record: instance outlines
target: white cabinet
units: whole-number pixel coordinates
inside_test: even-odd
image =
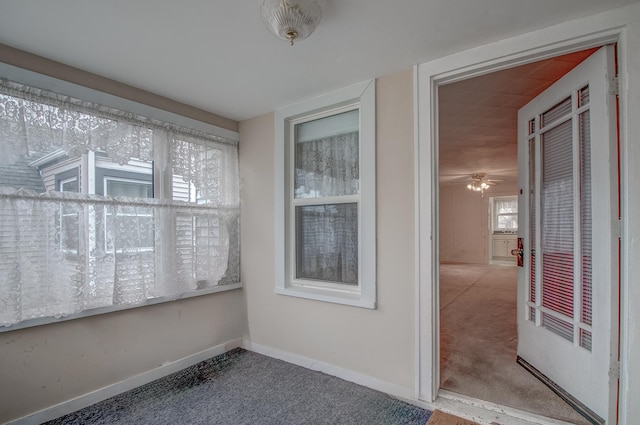
[[[512,250],[517,248],[517,236],[513,234],[492,234],[492,258],[496,260],[508,260],[515,261],[517,256],[512,255],[511,252]]]

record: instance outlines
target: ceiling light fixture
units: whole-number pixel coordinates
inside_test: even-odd
[[[467,185],[467,189],[476,192],[480,192],[482,197],[483,197],[485,191],[489,189],[490,185],[484,181],[485,174],[479,173],[471,175],[472,181]]]
[[[319,3],[315,0],[264,0],[261,7],[261,13],[262,19],[269,30],[279,38],[288,41],[293,45],[295,40],[302,40],[308,37],[315,29],[319,23],[322,17],[322,9]]]

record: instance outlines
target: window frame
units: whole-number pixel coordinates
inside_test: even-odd
[[[0,76],[16,83],[57,93],[98,104],[104,107],[127,112],[133,116],[140,117],[161,122],[174,127],[212,135],[237,144],[239,140],[239,133],[199,120],[151,106],[115,95],[51,77],[22,68],[0,63]],[[243,285],[241,278],[236,282],[189,291],[176,296],[163,296],[151,298],[136,304],[116,304],[88,309],[60,317],[50,316],[26,319],[8,326],[0,326],[0,334],[11,331],[105,314],[185,299],[203,296],[240,289]],[[171,181],[172,175],[168,173],[155,173],[159,166],[154,163],[153,167],[152,184],[156,199],[171,199]],[[39,166],[52,161],[60,161],[66,154],[60,150],[30,165]],[[95,172],[87,174],[88,170],[81,170],[76,167],[72,170],[80,183],[84,180],[95,180]],[[55,189],[59,188],[60,181],[67,178],[70,170],[58,172],[54,180]],[[86,187],[79,187],[80,191],[87,190],[93,192],[93,184]],[[92,156],[95,152],[89,151]]]
[[[514,213],[507,213],[499,214],[497,211],[497,202],[503,200],[514,200],[516,203],[516,207],[518,207],[518,199],[517,195],[512,195],[508,196],[499,196],[490,198],[491,202],[491,230],[492,234],[516,234],[519,228],[511,229],[498,229],[498,216],[514,216],[515,214],[517,224],[519,211]]]
[[[376,309],[376,269],[375,136],[375,80],[369,80],[302,102],[275,111],[275,175],[274,182],[275,204],[275,292],[279,294],[372,309]],[[295,201],[293,172],[295,141],[295,125],[305,122],[334,115],[355,109],[359,109],[359,170],[360,194],[335,197],[313,198]],[[295,278],[295,205],[321,205],[358,202],[358,284],[354,285]]]
[[[60,172],[55,174],[54,179],[55,190],[61,192],[69,192],[64,190],[64,184],[76,181],[78,188],[76,192],[80,192],[81,188],[80,186],[79,171],[79,167],[75,167],[68,170]],[[77,214],[68,214],[64,212],[64,209],[61,205],[60,210],[60,237],[59,244],[62,251],[66,257],[76,257],[78,254],[78,249],[68,248],[66,244],[66,241],[63,236],[65,234],[64,227],[65,229],[64,218],[75,215],[80,219]]]

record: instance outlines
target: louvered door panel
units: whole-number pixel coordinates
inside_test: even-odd
[[[522,211],[527,213],[520,216],[519,236],[523,237],[527,254],[518,278],[518,362],[545,382],[552,382],[568,401],[594,424],[614,423],[616,381],[609,372],[615,359],[615,326],[617,245],[614,232],[616,219],[615,124],[607,109],[616,101],[608,90],[607,78],[613,71],[613,49],[609,47],[598,51],[519,111],[519,162]]]
[[[543,326],[569,340],[573,339],[572,323],[574,308],[574,215],[573,140],[571,119],[569,119],[541,135],[542,154],[541,223],[542,284],[541,290],[543,306],[566,317],[566,321],[558,317],[551,317],[547,314],[543,314]],[[564,109],[565,101],[558,106]]]

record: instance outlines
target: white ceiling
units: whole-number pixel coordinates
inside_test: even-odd
[[[357,82],[407,69],[414,65],[464,50],[584,16],[634,3],[639,0],[320,0],[325,15],[315,33],[292,47],[271,35],[260,20],[260,0],[0,0],[0,43],[20,49],[125,83],[234,120],[241,121]],[[584,53],[494,73],[442,87],[440,94],[440,182],[466,184],[472,173],[486,173],[490,179],[513,181],[517,178],[516,138],[516,117],[518,109],[583,59]]]
[[[580,17],[638,2],[631,0],[323,0],[324,18],[313,36],[292,46],[271,36],[258,17],[261,0],[0,0],[0,43],[33,53],[183,102],[234,120],[244,120],[310,97],[360,81],[406,69],[415,64]]]

